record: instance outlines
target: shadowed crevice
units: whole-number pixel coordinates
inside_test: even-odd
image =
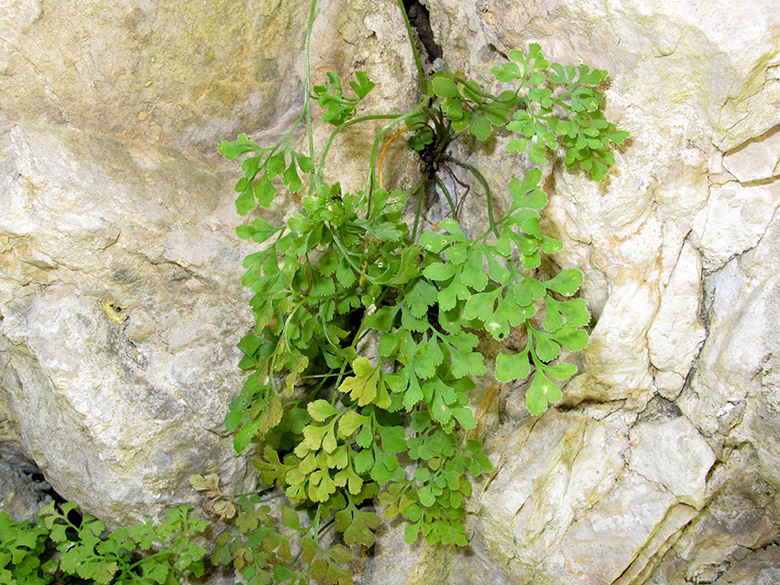
[[[416,33],[419,44],[423,47],[426,61],[431,64],[443,55],[441,47],[435,41],[430,22],[430,17],[428,8],[418,0],[403,0],[404,7],[407,13],[411,26]]]

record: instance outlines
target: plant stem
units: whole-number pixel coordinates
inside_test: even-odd
[[[490,228],[498,238],[500,235],[494,218],[492,200],[492,193],[489,184],[482,173],[474,166],[449,156],[445,159],[469,171],[479,180],[486,192],[488,215],[490,226]]]
[[[402,0],[397,1],[404,19],[407,33],[411,46],[413,55],[417,70],[420,90],[423,91],[426,81],[426,75],[423,68],[414,38],[412,28]]]
[[[497,102],[503,102],[499,98],[489,93],[484,92],[479,90],[475,90],[467,84],[467,80],[463,79],[459,77],[454,77],[455,81],[460,83],[466,86],[469,90],[478,95],[482,97],[485,97]]]
[[[314,149],[313,126],[311,112],[311,90],[310,67],[310,47],[317,0],[311,0],[311,5],[304,47],[304,83],[305,89],[304,106],[304,110],[306,121],[310,155],[311,159],[314,160]],[[313,179],[310,186],[310,193],[315,185]]]
[[[369,282],[373,284],[377,284],[375,280],[373,279],[361,269],[351,260],[349,252],[346,249],[344,245],[335,233],[335,231],[330,231],[334,242],[342,253],[345,260],[349,263],[352,268],[362,276]]]
[[[378,171],[378,183],[380,188],[383,188],[383,163],[387,150],[391,143],[395,140],[404,132],[418,125],[424,124],[419,121],[408,125],[395,133],[385,144],[380,153]]]
[[[420,220],[423,201],[425,196],[427,183],[427,179],[425,175],[423,175],[419,188],[418,202],[415,216],[415,220],[412,234],[411,239],[412,243],[416,242],[416,238]]]
[[[450,206],[453,219],[457,220],[457,214],[456,207],[452,198],[448,190],[442,181],[437,177],[435,178],[436,184],[441,190],[444,194]]]

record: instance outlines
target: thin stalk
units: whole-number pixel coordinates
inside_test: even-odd
[[[445,159],[471,172],[483,186],[486,192],[488,215],[490,226],[490,228],[498,238],[500,236],[494,217],[492,199],[492,193],[490,189],[489,184],[482,173],[474,166],[449,156]]]
[[[471,91],[479,96],[488,98],[494,101],[503,102],[498,97],[488,93],[479,90],[475,90],[467,84],[466,80],[459,77],[455,77],[455,81],[460,83],[466,86]]]
[[[373,284],[377,284],[375,280],[374,280],[355,264],[351,259],[349,253],[344,245],[336,235],[334,232],[332,235],[334,242],[342,253],[345,260],[349,263],[352,268],[362,276],[369,282]]]
[[[352,349],[356,348],[358,344],[363,337],[364,332],[366,329],[366,321],[369,315],[367,311],[364,311],[361,322],[349,347]],[[341,384],[347,365],[346,360],[342,365],[341,369],[334,387],[338,388]],[[376,300],[374,304],[376,307],[381,302],[384,296],[389,289],[388,288],[384,288]]]
[[[383,188],[383,163],[388,147],[404,132],[418,125],[421,125],[425,123],[419,121],[408,125],[395,133],[385,144],[380,153],[378,169],[378,184],[380,188]]]
[[[156,558],[163,556],[169,556],[175,552],[168,550],[163,550],[145,557],[134,563],[128,567],[128,570],[132,570],[147,562],[147,561],[151,559]]]
[[[331,518],[329,521],[320,528],[318,536],[321,536],[325,534],[327,530],[331,528],[331,527],[335,522],[335,518]]]
[[[420,220],[423,201],[425,195],[427,183],[427,179],[425,175],[423,175],[419,188],[420,192],[418,196],[418,202],[415,216],[415,220],[412,234],[411,239],[412,243],[416,242],[416,237],[419,225],[419,220]]]
[[[311,0],[310,11],[304,47],[304,82],[305,86],[304,111],[306,117],[306,121],[310,155],[311,159],[314,160],[314,149],[313,126],[311,112],[311,92],[310,65],[310,47],[317,0]],[[314,181],[312,181],[310,187],[310,191],[313,189]]]
[[[457,220],[457,214],[456,207],[452,198],[448,190],[442,181],[437,177],[435,178],[436,184],[441,190],[444,194],[450,206],[453,219]]]
[[[419,85],[421,91],[424,89],[426,80],[426,75],[423,68],[414,38],[412,28],[402,0],[397,1],[404,19],[408,38],[410,42],[414,59],[416,65],[418,76]]]

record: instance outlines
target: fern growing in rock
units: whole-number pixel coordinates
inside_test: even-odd
[[[502,342],[513,328],[523,328],[526,346],[499,354],[492,373],[500,382],[531,378],[525,398],[531,414],[539,414],[563,396],[558,383],[576,373],[575,365],[558,361],[562,347],[575,352],[587,346],[590,316],[583,300],[574,298],[583,279],[578,269],[565,270],[545,281],[533,276],[543,254],[559,252],[563,243],[542,233],[539,220],[548,198],[539,185],[541,173],[537,168],[507,184],[512,206],[502,218],[495,217],[492,187],[478,168],[453,156],[452,144],[466,133],[483,142],[497,131],[514,133],[507,150],[527,154],[532,162],[543,165],[552,154],[561,153],[568,168],[601,180],[615,160],[609,151],[628,136],[603,117],[604,98],[597,87],[608,77],[605,71],[548,63],[535,43],[526,51],[512,50],[506,63],[492,68],[501,91],[495,94],[475,82],[444,71],[428,79],[417,60],[422,99],[416,108],[399,116],[382,113],[358,115],[362,100],[375,86],[362,71],[347,85],[332,71],[325,84],[312,86],[306,70],[307,101],[299,119],[279,143],[263,146],[243,135],[218,149],[229,160],[244,156],[236,203],[239,214],[270,205],[280,187],[294,194],[308,187],[301,206],[283,225],[272,225],[261,217],[237,229],[239,237],[263,245],[245,259],[243,284],[251,288],[254,326],[238,345],[244,355],[239,366],[249,373],[242,391],[232,403],[225,422],[240,453],[253,443],[263,443],[255,463],[266,483],[283,489],[291,503],[308,508],[316,524],[329,517],[347,544],[372,545],[380,518],[363,506],[378,496],[387,519],[399,515],[407,519],[406,541],[466,545],[464,502],[472,490],[470,479],[493,470],[480,442],[466,437],[477,425],[467,397],[476,377],[489,374],[479,347],[479,331]],[[376,136],[370,156],[365,189],[353,194],[323,179],[322,169],[335,136],[347,128],[376,118],[388,120]],[[385,188],[381,174],[386,145],[405,132],[420,161],[420,182],[411,192]],[[423,234],[422,201],[435,190],[448,200],[449,215]],[[316,162],[311,129],[311,99],[319,105],[333,132]],[[450,192],[440,177],[456,167],[472,175],[483,194]],[[488,223],[482,233],[466,233],[458,221],[465,207],[486,206]],[[291,138],[302,123],[309,128],[309,152],[292,149]],[[408,221],[402,212],[411,206],[417,212]]]

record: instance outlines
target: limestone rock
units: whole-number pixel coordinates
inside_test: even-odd
[[[690,244],[685,243],[680,252],[679,259],[663,292],[659,309],[647,334],[650,357],[653,366],[661,372],[675,374],[674,378],[659,379],[658,373],[655,377],[656,385],[673,395],[679,391],[705,336],[704,327],[699,316],[701,297],[701,262],[697,253]]]
[[[780,188],[777,183],[767,186],[743,186],[735,182],[731,182],[724,185],[711,187],[709,204],[697,216],[693,228],[693,238],[703,255],[705,269],[711,271],[720,268],[731,258],[748,250],[756,245],[766,230],[774,212],[780,204]]]
[[[77,3],[47,2],[43,11],[40,0],[21,0],[5,3],[0,23],[0,71],[4,77],[0,90],[0,110],[13,119],[43,120],[154,142],[200,147],[211,153],[220,139],[233,139],[239,133],[273,125],[300,98],[295,75],[303,44],[308,3],[255,0],[242,4],[226,1],[204,3],[168,2],[162,5],[142,0],[127,2],[82,1]]]
[[[723,166],[742,183],[770,179],[780,173],[780,132],[776,131],[772,135],[762,140],[748,143],[744,147],[729,153],[724,157]]]
[[[246,327],[245,295],[240,289],[240,252],[231,234],[233,228],[221,218],[232,203],[230,179],[208,164],[169,149],[123,142],[82,131],[14,127],[3,135],[2,188],[5,212],[0,218],[0,235],[8,245],[2,255],[0,343],[3,357],[2,388],[27,448],[60,495],[80,503],[84,509],[113,523],[134,523],[161,513],[168,507],[198,500],[187,484],[188,475],[206,470],[220,473],[226,485],[241,488],[249,478],[246,459],[235,455],[222,423],[227,404],[242,381],[234,365],[239,356],[234,346]]]
[[[41,508],[51,501],[51,496],[45,492],[50,489],[50,485],[41,479],[41,474],[35,463],[26,456],[20,444],[15,441],[0,441],[0,511],[6,512],[15,522],[36,521]]]
[[[636,425],[631,431],[631,439],[632,443],[630,469],[647,479],[661,484],[680,501],[696,508],[701,508],[704,502],[707,475],[715,460],[715,456],[705,440],[685,417],[679,417],[667,422],[649,422]]]
[[[495,475],[481,499],[480,519],[477,524],[474,547],[488,556],[492,562],[504,567],[512,584],[533,583],[538,570],[549,561],[550,547],[554,545],[566,557],[576,556],[577,545],[562,549],[557,546],[576,519],[611,489],[624,464],[620,453],[627,445],[621,434],[619,420],[604,424],[581,415],[549,412],[538,421],[528,420],[517,429],[504,429],[492,440],[501,453]]]
[[[753,578],[760,582],[754,563],[756,559],[754,551],[759,551],[771,543],[775,537],[776,508],[772,503],[774,491],[768,484],[757,478],[758,464],[755,451],[748,443],[729,453],[722,464],[716,465],[710,476],[709,487],[716,492],[706,506],[692,521],[679,532],[679,536],[665,554],[658,559],[653,569],[651,582],[664,583],[700,582],[719,579],[729,571],[745,576],[753,572]]]

